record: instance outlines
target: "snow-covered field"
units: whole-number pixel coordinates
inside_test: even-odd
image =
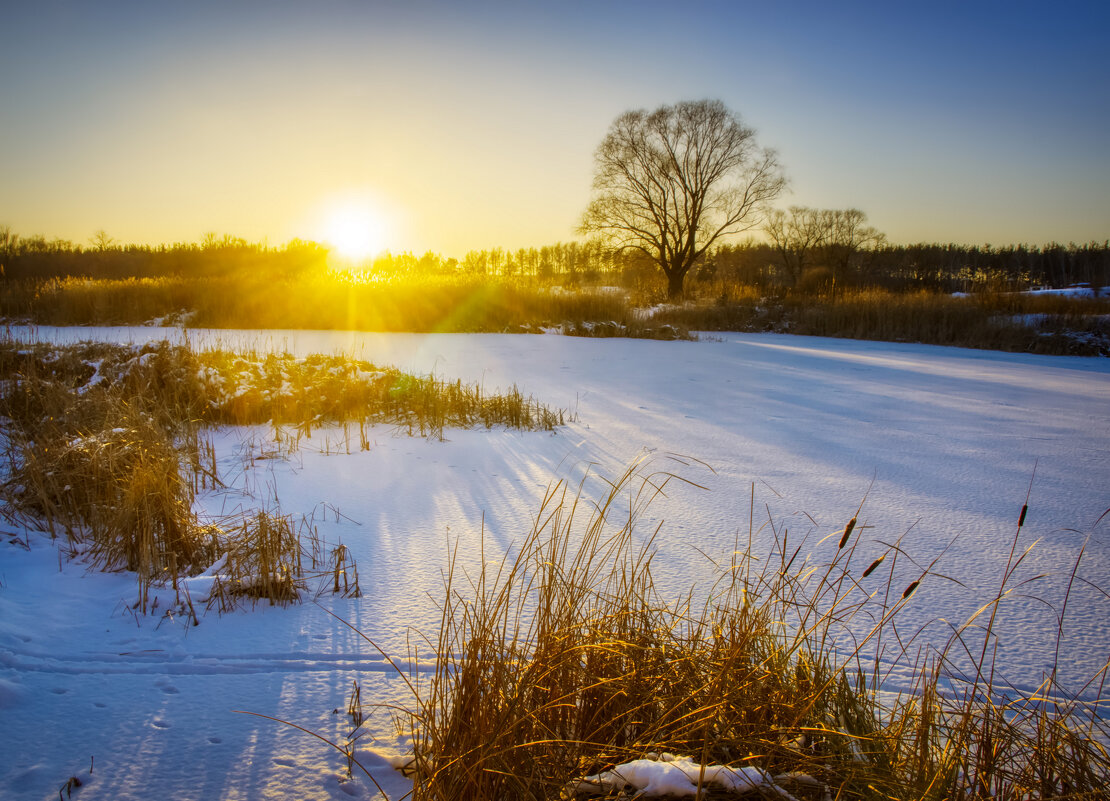
[[[1022,294],[1045,296],[1054,296],[1081,299],[1088,299],[1107,296],[1110,292],[1110,287],[1093,288],[1087,284],[1077,284],[1063,288],[1041,288],[1028,290]]]
[[[662,519],[655,578],[666,593],[707,585],[714,575],[706,556],[728,559],[738,533],[746,544],[753,483],[757,528],[769,518],[813,544],[845,524],[863,502],[860,565],[896,538],[922,565],[944,552],[933,576],[913,595],[904,631],[942,619],[958,624],[997,590],[1022,505],[1030,497],[1022,544],[1041,539],[1021,574],[1051,573],[1026,592],[1060,606],[1072,563],[1089,536],[1080,576],[1110,588],[1110,520],[1099,518],[1110,506],[1110,360],[1029,356],[924,346],[768,335],[716,335],[699,342],[662,342],[517,335],[390,335],[325,332],[189,332],[192,343],[286,349],[299,354],[345,352],[385,365],[523,391],[578,416],[558,434],[451,430],[445,442],[414,439],[379,426],[369,452],[342,448],[342,431],[316,432],[285,459],[249,460],[265,440],[267,429],[228,429],[213,433],[228,490],[204,496],[201,507],[212,514],[262,506],[313,519],[325,539],[346,543],[357,561],[364,597],[352,601],[324,593],[316,604],[207,615],[199,625],[130,613],[137,586],[131,576],[95,574],[32,534],[29,551],[8,542],[16,532],[7,525],[0,549],[0,799],[53,799],[72,774],[83,779],[77,799],[368,798],[375,794],[365,780],[345,782],[343,757],[299,730],[234,710],[272,715],[336,738],[344,732],[347,694],[357,678],[364,703],[403,701],[405,688],[384,659],[326,611],[330,610],[402,658],[412,629],[432,633],[448,544],[459,538],[465,559],[475,564],[483,525],[488,559],[523,536],[549,482],[580,479],[586,467],[612,477],[642,454],[706,488],[675,485],[652,508],[645,535]],[[1055,657],[1056,612],[1038,601],[1017,595],[1004,609],[1001,663],[1010,682],[1034,686]],[[1063,622],[1062,679],[1076,688],[1110,657],[1110,608],[1101,593],[1077,582]],[[362,739],[364,761],[394,799],[407,785],[386,760],[404,749],[384,711],[369,721],[377,740]],[[180,339],[176,329],[12,329],[13,337],[54,341]],[[936,643],[948,637],[945,623],[935,622],[922,635]],[[756,552],[768,549],[767,528],[756,536]]]

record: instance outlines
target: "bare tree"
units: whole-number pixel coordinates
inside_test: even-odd
[[[796,283],[806,269],[811,252],[825,243],[831,225],[829,212],[807,207],[791,206],[788,211],[774,209],[767,213],[763,229],[781,257],[787,277],[791,283]]]
[[[856,254],[865,249],[880,247],[886,240],[885,235],[873,227],[866,224],[867,215],[859,209],[852,208],[844,210],[829,211],[828,231],[825,241],[836,278],[842,281],[850,276]]]
[[[885,235],[866,223],[866,214],[858,209],[839,210],[792,206],[786,212],[777,209],[768,211],[763,229],[780,255],[789,281],[795,283],[801,278],[811,260],[829,268],[836,279],[840,282],[851,277],[859,252],[877,248],[886,243]]]
[[[601,235],[619,250],[641,251],[654,261],[668,278],[668,294],[673,298],[683,293],[685,277],[692,265],[717,239],[753,229],[761,223],[764,209],[786,185],[775,151],[758,148],[754,132],[718,100],[702,100],[661,107],[654,111],[638,110],[624,113],[614,121],[595,154],[594,194],[580,225],[581,233]]]
[[[112,237],[103,229],[98,229],[94,234],[90,241],[96,251],[100,252],[104,252],[117,246],[116,240]]]

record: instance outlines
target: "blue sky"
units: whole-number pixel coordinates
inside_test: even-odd
[[[1104,240],[1110,232],[1110,12],[1097,3],[563,3],[325,2],[307,3],[43,3],[7,8],[0,54],[0,226],[85,243],[98,228],[125,242],[196,241],[209,231],[278,243],[293,237],[322,238],[330,207],[358,198],[384,220],[385,245],[396,251],[430,249],[459,257],[471,248],[529,246],[570,239],[589,194],[593,152],[612,120],[624,110],[706,97],[720,98],[757,130],[761,144],[778,149],[792,186],[779,204],[860,209],[895,242],[1033,243]]]

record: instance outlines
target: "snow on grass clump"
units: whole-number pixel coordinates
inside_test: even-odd
[[[743,794],[756,792],[788,801],[795,801],[793,796],[777,784],[775,779],[766,772],[756,767],[732,767],[724,765],[703,765],[687,757],[679,757],[665,753],[656,758],[639,759],[617,765],[607,771],[570,782],[562,793],[563,797],[582,795],[601,795],[632,788],[640,795],[650,797],[696,797],[702,792],[713,789],[728,793]],[[789,780],[820,786],[816,780],[802,774],[788,776]]]
[[[564,416],[513,389],[503,394],[487,394],[479,386],[418,377],[341,356],[241,355],[218,350],[198,351],[163,341],[139,347],[86,343],[63,347],[0,345],[0,412],[10,423],[3,441],[9,472],[2,496],[12,510],[85,548],[92,562],[105,569],[123,569],[137,573],[142,589],[139,606],[146,612],[150,587],[201,573],[222,557],[229,571],[206,583],[205,601],[227,610],[243,597],[286,603],[297,600],[305,589],[301,539],[288,516],[260,512],[216,525],[200,521],[192,508],[197,491],[222,485],[213,449],[202,435],[203,425],[262,423],[292,427],[291,446],[326,422],[358,422],[360,449],[369,449],[366,425],[389,421],[413,434],[441,437],[446,426],[505,425],[523,429],[553,429],[564,422]],[[357,593],[357,578],[350,580],[344,567],[336,567],[335,592]],[[332,561],[343,564],[347,554],[339,544]],[[313,557],[311,571],[318,572],[325,560]]]

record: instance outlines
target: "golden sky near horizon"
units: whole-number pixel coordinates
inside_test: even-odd
[[[816,3],[800,3],[788,13],[752,4],[697,2],[681,9],[656,2],[546,5],[525,3],[194,3],[178,7],[116,1],[97,4],[46,1],[11,10],[8,43],[0,52],[0,107],[5,115],[0,152],[0,223],[23,235],[41,234],[85,244],[100,228],[121,242],[199,241],[209,231],[278,244],[293,238],[350,241],[350,246],[462,256],[469,248],[538,246],[570,238],[589,197],[593,151],[613,119],[624,110],[705,97],[720,98],[757,130],[760,144],[777,149],[792,183],[780,206],[859,207],[894,242],[1033,243],[1100,240],[1110,237],[1110,81],[1105,64],[1108,13],[1098,5],[1066,3],[1051,13],[1022,5],[940,4],[927,15],[874,3],[851,3],[835,12]]]

